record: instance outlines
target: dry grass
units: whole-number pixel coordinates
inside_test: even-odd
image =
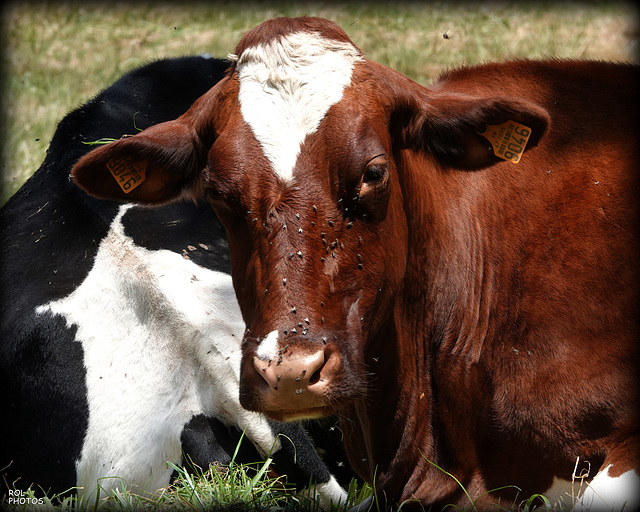
[[[154,58],[204,53],[222,57],[230,53],[243,33],[264,20],[276,16],[318,15],[337,21],[370,58],[390,66],[425,84],[434,79],[442,68],[510,57],[560,57],[635,60],[637,7],[631,2],[517,2],[503,3],[459,2],[362,2],[352,3],[292,2],[242,2],[228,2],[124,4],[53,2],[3,4],[2,115],[4,119],[2,153],[2,204],[39,167],[58,121],[70,110],[84,102],[125,72]]]

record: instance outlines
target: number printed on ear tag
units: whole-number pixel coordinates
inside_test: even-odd
[[[495,155],[502,159],[510,161],[515,164],[519,162],[531,134],[530,128],[515,121],[507,121],[498,125],[488,125],[485,132],[477,132],[491,143]]]
[[[116,180],[123,191],[126,193],[130,192],[145,180],[146,162],[135,161],[126,157],[117,157],[108,161],[106,165],[112,175]]]

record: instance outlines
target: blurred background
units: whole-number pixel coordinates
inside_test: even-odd
[[[338,22],[368,58],[394,68],[424,85],[434,81],[442,70],[460,65],[512,58],[537,58],[554,57],[638,62],[638,6],[632,1],[599,1],[423,2],[394,1],[324,2],[235,1],[218,1],[173,3],[151,2],[130,3],[84,2],[4,2],[2,6],[1,114],[2,118],[0,204],[4,203],[40,165],[57,124],[65,114],[94,96],[127,71],[158,58],[208,53],[216,57],[227,57],[244,33],[264,20],[279,16],[315,15]]]

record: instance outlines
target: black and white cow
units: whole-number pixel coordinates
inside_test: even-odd
[[[156,209],[126,206],[89,197],[69,180],[69,171],[78,158],[95,147],[85,143],[108,137],[116,138],[178,116],[224,75],[228,62],[202,57],[161,60],[129,73],[60,122],[42,166],[1,210],[2,300],[0,366],[1,411],[3,432],[0,463],[5,481],[21,490],[34,483],[46,490],[63,491],[77,484],[83,497],[94,500],[99,489],[111,490],[122,483],[151,491],[169,484],[172,471],[166,461],[183,461],[183,451],[194,464],[207,468],[210,462],[228,463],[242,430],[262,456],[272,452],[274,470],[303,487],[314,476],[322,503],[342,501],[347,496],[320,460],[301,427],[268,422],[263,415],[244,410],[238,402],[240,347],[244,326],[232,286],[225,232],[208,204],[175,203]]]

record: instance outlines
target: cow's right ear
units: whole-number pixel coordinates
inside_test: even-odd
[[[525,98],[500,94],[490,95],[463,93],[451,88],[447,81],[436,84],[429,89],[386,67],[369,62],[369,66],[376,69],[375,77],[388,113],[393,142],[400,149],[411,149],[428,153],[447,167],[471,170],[484,168],[506,160],[517,163],[522,153],[536,146],[548,131],[551,122],[549,114],[545,108]]]
[[[550,123],[549,114],[544,108],[523,98],[507,96],[486,97],[438,91],[434,94],[427,94],[411,108],[405,108],[401,115],[405,118],[400,129],[403,146],[428,152],[449,167],[472,170],[484,168],[506,159],[516,164],[524,152],[536,146],[547,131]]]
[[[208,152],[215,139],[215,131],[211,117],[216,108],[217,85],[194,103],[190,110],[177,119],[152,126],[137,134],[100,147],[83,156],[72,168],[71,173],[74,181],[89,194],[99,198],[144,204],[162,204],[181,198],[195,199],[202,195],[202,181],[201,172],[205,168]]]

